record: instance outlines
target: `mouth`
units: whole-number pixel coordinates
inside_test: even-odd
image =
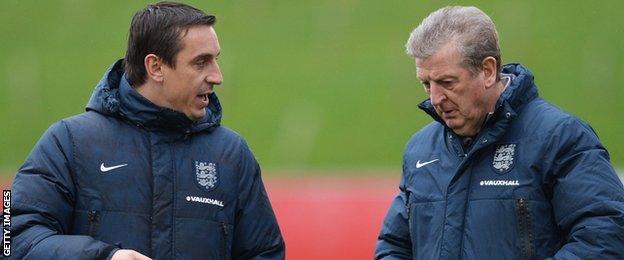
[[[452,117],[454,116],[457,111],[457,110],[452,109],[454,110],[452,110],[442,111],[441,116],[445,118]]]
[[[210,94],[208,93],[204,93],[206,94],[201,94],[196,96],[196,98],[200,100],[200,101],[203,106],[207,106],[209,102],[209,98],[208,98]]]

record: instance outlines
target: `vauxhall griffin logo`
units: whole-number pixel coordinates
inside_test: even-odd
[[[493,161],[492,166],[498,174],[503,174],[509,171],[514,165],[515,153],[516,144],[505,144],[503,145],[499,145],[496,149],[493,157]]]
[[[195,167],[196,177],[197,183],[208,191],[210,191],[215,188],[218,182],[218,178],[217,171],[215,163],[211,163],[201,162],[195,161]]]

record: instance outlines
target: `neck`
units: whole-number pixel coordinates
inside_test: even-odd
[[[502,79],[496,82],[490,98],[489,99],[488,109],[488,113],[494,112],[496,104],[498,101],[501,95],[505,89],[507,85],[508,78],[500,78]]]
[[[159,87],[154,84],[148,81],[138,86],[134,87],[137,92],[151,102],[156,105],[162,107],[167,107],[166,102],[161,98],[162,96],[158,93]]]
[[[463,137],[475,137],[485,125],[491,114],[494,112],[496,104],[501,95],[507,86],[507,81],[510,79],[505,78],[501,78],[501,80],[497,81],[493,87],[490,95],[486,102],[486,107],[488,108],[487,112],[483,116],[483,117],[480,121],[479,125],[479,129],[472,135],[462,136]]]

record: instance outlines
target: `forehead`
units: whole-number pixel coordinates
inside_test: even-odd
[[[446,76],[457,76],[465,70],[460,64],[461,60],[461,56],[457,48],[452,44],[450,43],[443,46],[433,55],[425,59],[415,58],[416,63],[417,75],[419,79],[424,80],[437,79]]]
[[[215,56],[220,52],[220,48],[216,32],[212,26],[202,25],[190,27],[185,34],[183,33],[180,43],[181,43],[181,49],[179,53],[179,57],[191,58],[199,55],[203,55],[207,54]]]

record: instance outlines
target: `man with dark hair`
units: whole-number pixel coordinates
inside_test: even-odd
[[[219,43],[214,29],[215,17],[185,4],[163,2],[149,6],[135,14],[130,29],[126,58],[113,64],[99,83],[87,105],[86,112],[57,122],[46,131],[18,172],[13,183],[13,214],[11,230],[13,236],[13,257],[29,259],[174,259],[284,259],[284,243],[260,175],[260,168],[244,140],[234,132],[220,125],[221,108],[213,87],[222,83],[222,77],[217,61],[220,51]]]
[[[408,54],[415,59],[417,74],[429,98],[418,106],[436,120],[412,136],[405,149],[400,191],[388,211],[379,236],[375,255],[375,259],[542,259],[552,257],[556,259],[624,259],[624,189],[609,161],[609,155],[589,125],[551,105],[539,97],[531,72],[518,63],[502,66],[496,27],[489,17],[476,7],[444,7],[432,13],[413,31],[406,45]]]

